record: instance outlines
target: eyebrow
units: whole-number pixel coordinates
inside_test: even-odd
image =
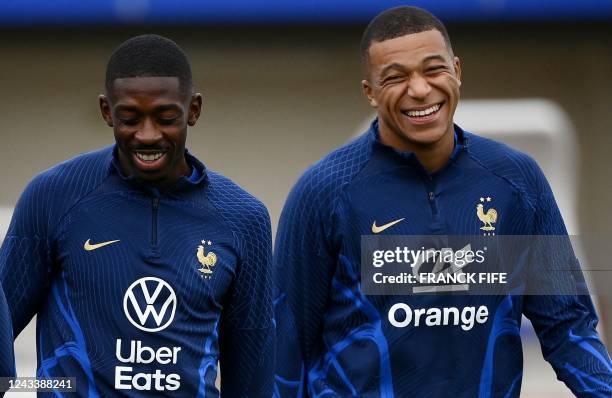
[[[182,108],[175,104],[166,104],[162,105],[154,107],[154,113],[158,113],[166,111],[176,111],[182,113]],[[140,113],[140,109],[136,106],[128,105],[117,105],[115,108],[115,112],[119,112],[123,111]]]
[[[402,65],[394,62],[384,67],[381,71],[381,75],[385,75],[389,70],[394,69],[404,70],[406,68]]]
[[[155,107],[155,112],[174,111],[176,111],[182,114],[182,109],[180,106],[173,104],[170,104],[166,105],[162,105]]]
[[[448,61],[447,60],[446,58],[441,55],[437,54],[433,54],[435,55],[431,55],[424,58],[422,62],[426,62],[430,61],[437,60],[444,62]]]
[[[382,75],[386,74],[389,70],[393,69],[404,70],[406,69],[404,65],[403,65],[399,63],[395,62],[385,66],[381,71],[381,75]],[[446,63],[447,59],[441,55],[437,54],[433,54],[426,57],[422,60],[422,64],[423,63],[436,60],[441,61]]]

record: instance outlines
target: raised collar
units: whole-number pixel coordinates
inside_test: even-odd
[[[419,163],[414,152],[398,150],[384,143],[380,139],[379,126],[378,117],[371,124],[367,133],[371,136],[375,148],[384,150],[388,152],[392,152],[404,159]],[[456,159],[459,154],[468,149],[469,141],[469,137],[459,125],[453,123],[456,140],[454,148],[448,161],[451,162]]]
[[[143,181],[133,176],[129,176],[125,175],[120,165],[118,158],[118,149],[115,144],[112,151],[111,170],[115,172],[122,180],[143,190],[156,196],[160,196],[164,193],[176,193],[194,186],[204,185],[208,180],[207,171],[205,165],[198,159],[195,156],[191,155],[187,149],[185,151],[186,160],[191,169],[196,169],[199,176],[196,180],[192,180],[187,176],[182,176],[172,185],[162,190],[152,184]]]

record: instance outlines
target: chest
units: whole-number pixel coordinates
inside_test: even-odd
[[[174,295],[179,306],[189,311],[204,311],[222,307],[226,293],[235,275],[238,258],[233,235],[210,207],[161,198],[135,197],[108,194],[95,197],[81,203],[69,212],[62,224],[62,231],[54,246],[55,265],[70,286],[73,293],[84,300],[91,297],[96,300],[101,299],[118,306],[125,304],[120,301],[131,295],[141,295],[144,301],[154,301],[156,296],[165,293],[169,297]]]
[[[419,175],[406,168],[398,168],[384,173],[363,178],[350,185],[341,197],[340,234],[346,237],[359,235],[482,235],[487,236],[521,234],[527,233],[532,224],[533,212],[525,205],[520,193],[503,179],[477,169],[467,171],[459,169],[450,170],[440,176],[428,177]]]

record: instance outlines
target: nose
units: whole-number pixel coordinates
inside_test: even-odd
[[[431,91],[431,87],[428,82],[426,78],[420,74],[415,73],[411,78],[408,86],[407,95],[413,98],[418,99],[425,99]]]
[[[151,118],[144,118],[142,126],[135,134],[135,138],[143,144],[154,144],[158,142],[162,137],[162,135],[155,123]]]

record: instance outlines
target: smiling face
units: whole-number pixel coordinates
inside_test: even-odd
[[[435,145],[447,141],[452,142],[453,126],[453,116],[458,102],[461,72],[459,59],[453,56],[441,33],[434,29],[378,42],[373,42],[368,51],[368,76],[361,84],[371,106],[377,109],[379,121],[379,130],[382,141],[398,150],[414,150],[419,147]]]
[[[187,127],[195,125],[201,110],[202,98],[200,94],[187,95],[181,89],[178,77],[133,77],[114,80],[112,92],[108,97],[103,95],[99,98],[102,115],[107,124],[113,128],[118,150],[118,157],[123,172],[144,181],[160,186],[166,186],[175,182],[182,176],[191,173],[185,158],[185,145],[187,133]]]

